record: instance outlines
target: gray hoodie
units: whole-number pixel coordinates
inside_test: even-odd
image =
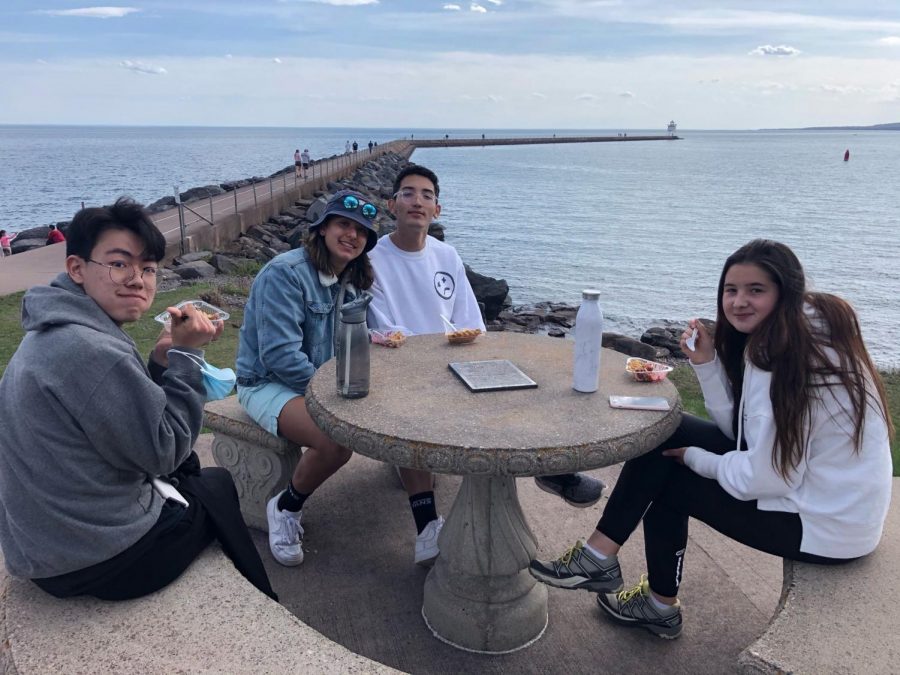
[[[205,393],[198,366],[185,356],[172,353],[160,386],[154,383],[131,338],[67,274],[60,274],[50,285],[32,288],[24,297],[22,315],[26,334],[0,381],[0,540],[9,573],[26,578],[44,578],[78,570],[109,559],[132,545],[152,527],[160,515],[162,501],[149,484],[150,477],[171,473],[189,454],[201,428]],[[183,350],[202,355],[202,350]]]

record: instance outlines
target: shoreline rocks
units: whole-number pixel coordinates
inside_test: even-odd
[[[410,161],[394,153],[387,153],[361,165],[348,177],[327,183],[325,191],[317,191],[314,199],[299,199],[291,206],[262,224],[254,226],[220,251],[198,251],[180,256],[160,272],[159,291],[170,290],[184,283],[212,281],[219,287],[233,285],[249,288],[249,281],[261,266],[280,253],[301,246],[310,224],[317,220],[330,196],[341,189],[353,189],[365,195],[379,209],[374,224],[381,237],[395,230],[395,221],[386,206],[392,195],[394,177]],[[512,305],[508,282],[478,272],[466,265],[467,277],[482,308],[488,330],[539,333],[562,338],[568,337],[574,325],[577,305],[549,301],[530,304]],[[640,340],[616,333],[604,332],[603,346],[631,355],[654,360],[686,359],[678,346],[683,326],[653,325],[644,332]],[[251,177],[217,184],[190,188],[179,194],[182,201],[214,196],[270,177]],[[13,242],[13,252],[44,246],[49,228],[41,226],[21,231]],[[175,206],[175,196],[166,196],[147,206],[148,212],[155,213]],[[439,221],[429,227],[429,235],[444,241],[444,228]],[[240,306],[246,298],[239,295],[226,298],[230,304]],[[273,173],[270,178],[295,171],[292,165]],[[64,233],[69,221],[56,224]],[[715,326],[713,321],[705,321],[708,327]]]

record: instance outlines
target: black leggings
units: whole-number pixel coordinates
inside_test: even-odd
[[[685,414],[677,430],[658,447],[644,455],[626,462],[596,529],[622,546],[643,518],[646,560],[650,587],[660,596],[675,597],[682,578],[683,557],[687,543],[689,516],[698,519],[725,535],[752,548],[784,558],[821,564],[840,564],[850,560],[823,557],[800,552],[803,525],[797,513],[758,510],[756,500],[742,501],[728,494],[716,480],[705,478],[661,453],[666,449],[697,446],[720,455],[734,449],[734,441],[728,438],[711,422]]]
[[[107,560],[89,567],[55,577],[33,580],[40,588],[57,597],[88,595],[107,600],[124,600],[140,597],[159,590],[174,581],[213,540],[218,539],[226,553],[240,573],[263,593],[277,600],[259,556],[240,513],[238,497],[232,477],[226,469],[216,467],[200,469],[194,453],[172,477],[178,479],[178,489],[190,504],[186,508],[172,501],[165,502],[159,519],[145,535],[125,551]]]

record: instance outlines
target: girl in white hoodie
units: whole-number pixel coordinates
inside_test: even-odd
[[[677,599],[690,517],[696,518],[741,543],[781,557],[820,564],[839,564],[864,556],[877,547],[890,501],[892,466],[889,443],[893,433],[884,387],[863,343],[855,313],[847,303],[833,295],[807,292],[802,265],[788,246],[768,240],[754,240],[728,257],[719,280],[717,324],[714,337],[695,319],[682,336],[682,347],[697,374],[712,423],[686,414],[676,432],[657,449],[626,463],[595,531],[583,545],[580,541],[557,561],[532,561],[531,573],[541,581],[560,588],[598,591],[598,602],[611,618],[626,625],[643,627],[664,638],[676,638],[682,630],[682,613]],[[624,590],[616,553],[643,519],[648,572],[634,588]],[[693,351],[688,346],[692,331],[697,330]]]

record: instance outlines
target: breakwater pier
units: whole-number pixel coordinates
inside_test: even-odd
[[[399,139],[377,145],[371,150],[364,146],[357,152],[314,159],[306,176],[302,178],[296,176],[292,165],[265,178],[246,179],[215,186],[204,195],[203,188],[192,189],[193,198],[183,197],[173,201],[171,207],[152,214],[152,219],[164,234],[168,243],[167,259],[183,253],[205,249],[220,249],[255,225],[261,224],[291,207],[296,200],[312,198],[317,192],[327,189],[328,184],[350,176],[362,165],[387,153],[394,153],[408,159],[417,148],[503,146],[519,145],[678,140],[674,135],[629,135],[613,136],[567,136],[527,137]],[[65,246],[42,247],[44,233],[32,250],[25,250],[5,259],[0,267],[0,296],[20,291],[37,284],[48,283],[62,269],[65,256]]]

